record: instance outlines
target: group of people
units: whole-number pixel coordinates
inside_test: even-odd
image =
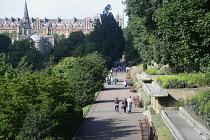
[[[124,98],[124,100],[122,102],[121,109],[125,110],[124,111],[124,114],[126,114],[126,109],[128,109],[128,113],[131,113],[132,109],[133,99],[132,101],[131,95],[128,99]],[[119,113],[119,109],[120,103],[119,99],[116,97],[114,101],[115,107],[115,112],[118,113]]]
[[[118,80],[113,76],[109,75],[111,76],[107,76],[105,80],[107,81],[105,81],[107,85],[111,85],[115,84],[116,85]]]

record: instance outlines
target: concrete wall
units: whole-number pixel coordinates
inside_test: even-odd
[[[210,89],[209,87],[205,87],[207,88],[191,88],[187,89],[189,88],[179,89],[167,89],[168,93],[174,98],[177,100],[181,98],[185,99],[185,100],[191,96],[193,95],[194,96],[198,94],[199,92]]]
[[[200,94],[198,93],[205,90],[209,90],[210,88],[208,87],[204,88],[199,88],[183,89],[168,89],[169,96],[167,97],[151,97],[151,107],[157,112],[155,113],[160,113],[161,110],[170,110],[174,109],[175,104],[180,98],[184,99],[184,102],[187,103],[187,99],[191,96],[193,95],[194,96]]]

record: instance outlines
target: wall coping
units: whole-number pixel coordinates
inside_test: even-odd
[[[162,110],[161,113],[161,115],[165,123],[168,127],[172,134],[176,140],[186,140],[184,138],[177,128],[171,121],[167,116],[164,110]]]

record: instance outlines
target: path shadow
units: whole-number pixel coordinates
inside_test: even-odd
[[[104,88],[103,91],[114,90],[122,90],[123,89],[124,91],[124,87],[112,87],[108,88]]]
[[[100,100],[93,102],[96,103],[102,103],[113,102],[114,104],[114,99],[112,100]]]
[[[74,140],[109,140],[116,139],[130,135],[134,134],[139,133],[139,129],[136,128],[136,126],[133,126],[129,124],[127,125],[120,125],[123,124],[123,121],[127,121],[126,120],[118,118],[106,119],[100,120],[96,120],[95,117],[89,117],[91,118],[86,118],[83,123],[81,128],[78,132]]]

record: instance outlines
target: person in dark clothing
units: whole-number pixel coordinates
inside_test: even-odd
[[[124,109],[124,114],[126,114],[127,103],[127,99],[125,97],[122,103],[123,104],[122,108]]]

